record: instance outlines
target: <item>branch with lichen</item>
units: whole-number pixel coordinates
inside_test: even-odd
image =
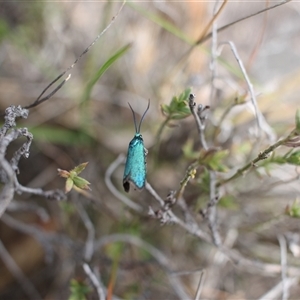
[[[20,117],[27,118],[28,114],[28,110],[23,108],[20,106],[10,106],[5,110],[4,123],[0,130],[0,181],[4,184],[0,196],[0,218],[5,211],[10,203],[13,199],[15,192],[20,193],[27,193],[39,195],[49,199],[61,200],[65,198],[63,192],[59,190],[44,191],[41,189],[28,188],[23,186],[18,182],[17,175],[19,171],[18,165],[21,157],[28,158],[33,137],[31,133],[25,128],[15,128],[16,124],[16,119]],[[25,137],[26,139],[25,143],[16,151],[10,161],[7,160],[6,155],[8,146],[14,141],[21,137]]]

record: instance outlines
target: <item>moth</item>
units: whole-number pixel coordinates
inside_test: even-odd
[[[136,188],[140,190],[144,188],[146,181],[146,175],[147,171],[146,166],[146,159],[147,151],[144,146],[143,138],[140,132],[142,122],[150,106],[150,99],[148,105],[146,109],[141,118],[139,125],[137,126],[136,118],[135,113],[130,104],[128,103],[133,115],[133,119],[136,133],[133,138],[130,142],[128,148],[127,157],[125,165],[123,180],[123,186],[125,191],[129,193],[130,187],[131,182]]]

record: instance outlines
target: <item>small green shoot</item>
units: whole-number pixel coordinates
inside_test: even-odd
[[[73,189],[79,192],[82,192],[82,190],[90,190],[89,185],[91,184],[87,180],[83,178],[78,176],[85,168],[87,166],[88,162],[79,165],[70,171],[69,171],[58,169],[58,173],[60,177],[66,178],[65,193],[69,192]]]
[[[200,154],[198,160],[199,165],[203,165],[207,167],[208,169],[219,172],[227,172],[228,168],[227,167],[222,161],[224,158],[228,156],[228,150],[224,150],[208,149],[210,150],[206,151],[203,149],[201,149]]]
[[[70,282],[70,295],[68,299],[69,300],[86,300],[87,298],[87,294],[91,292],[91,288],[85,284],[85,283],[75,279],[72,279]]]
[[[296,199],[291,206],[288,205],[285,210],[285,213],[290,216],[294,218],[300,218],[300,205],[298,199]]]
[[[190,88],[186,88],[178,97],[174,96],[171,101],[169,105],[165,104],[161,104],[161,110],[163,114],[166,118],[164,122],[161,125],[158,131],[157,136],[157,145],[158,145],[161,138],[162,133],[166,126],[169,125],[170,121],[183,119],[187,117],[191,114],[188,104],[188,98],[190,94],[191,90]]]
[[[294,151],[292,150],[288,152],[283,156],[272,156],[267,160],[265,161],[264,166],[266,166],[270,164],[271,163],[280,164],[278,165],[287,164],[298,166],[300,166],[300,150]]]
[[[230,195],[224,195],[226,196],[221,197],[218,203],[219,207],[222,207],[226,209],[233,210],[238,210],[238,205],[236,204],[236,200],[234,196]]]
[[[178,96],[173,96],[170,105],[162,104],[161,106],[161,110],[163,114],[163,115],[167,117],[168,121],[173,120],[178,120],[183,119],[187,117],[191,114],[188,104],[188,99],[191,92],[191,88],[187,88],[177,97]]]
[[[93,88],[97,82],[106,71],[120,58],[127,53],[127,51],[131,48],[131,44],[127,44],[119,50],[106,60],[106,61],[97,71],[92,77],[84,90],[82,101],[83,103],[89,100],[91,93]]]

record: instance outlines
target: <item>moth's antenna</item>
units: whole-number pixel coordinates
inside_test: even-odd
[[[150,98],[148,101],[148,105],[144,113],[141,118],[138,129],[138,133],[140,133],[140,130],[142,122],[146,114],[149,109],[150,105]]]
[[[132,112],[133,116],[134,124],[136,133],[139,133],[139,131],[137,131],[137,127],[135,113],[130,104],[129,102],[128,104]]]

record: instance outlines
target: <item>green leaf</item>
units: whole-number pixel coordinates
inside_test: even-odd
[[[289,164],[299,166],[300,164],[300,150],[293,152],[293,148],[292,150],[288,152],[283,156],[276,156],[269,158],[271,159],[266,160],[265,165],[267,165],[271,163],[279,164],[280,165],[285,164]]]
[[[74,183],[73,179],[71,178],[67,178],[65,186],[65,193],[67,193],[71,191],[73,187]]]
[[[90,183],[91,182],[89,182],[85,179],[81,177],[77,176],[74,176],[73,181],[74,185],[80,189],[86,190],[90,189],[89,187]]]
[[[272,163],[281,164],[279,165],[287,163],[287,158],[279,156],[275,157],[274,157],[270,160],[269,161],[267,160],[264,162],[268,165],[271,161]]]
[[[226,157],[228,156],[228,150],[224,150],[218,151],[213,149],[206,151],[202,150],[200,153],[199,160],[199,164],[206,165],[209,169],[220,172],[225,172],[228,170],[227,166],[223,164],[222,160]]]
[[[82,163],[74,168],[72,171],[74,171],[77,175],[81,173],[86,167],[88,163],[89,162],[84,162],[86,163]]]
[[[120,242],[115,242],[117,243],[112,243],[107,245],[105,249],[106,254],[113,260],[114,260],[120,257],[124,249],[124,244]]]
[[[221,197],[218,203],[220,207],[224,207],[224,208],[232,210],[236,210],[238,209],[238,205],[236,203],[236,199],[231,195],[226,195],[222,197]]]
[[[70,146],[74,146],[79,147],[80,145],[89,146],[93,145],[93,138],[84,132],[80,131],[72,130],[60,127],[50,126],[41,125],[41,126],[27,129],[33,134],[35,140],[44,141],[51,143],[53,143]]]
[[[174,96],[173,96],[169,105],[165,104],[161,104],[161,110],[164,116],[165,116],[165,120],[163,122],[160,126],[157,133],[156,140],[155,156],[157,157],[157,155],[159,147],[162,134],[165,128],[171,124],[169,123],[174,120],[178,120],[183,119],[187,117],[191,114],[187,101],[191,90],[190,88],[186,88],[178,97]]]
[[[286,214],[292,217],[296,218],[300,218],[300,208],[299,201],[295,200],[293,204],[291,205],[293,206],[287,206],[286,210]]]
[[[63,212],[68,215],[74,214],[76,212],[76,208],[75,208],[73,203],[67,202],[59,202],[59,205]]]
[[[170,110],[168,105],[164,104],[161,104],[161,110],[164,115],[167,116],[170,114]]]
[[[6,21],[2,18],[0,20],[0,41],[4,40],[5,37],[9,35],[9,27]]]
[[[286,162],[288,162],[290,164],[298,166],[300,165],[300,151],[295,151],[297,152],[293,152],[290,156],[286,158]]]
[[[192,89],[188,88],[186,90],[181,93],[178,97],[174,96],[173,96],[171,101],[169,105],[163,104],[161,107],[163,114],[169,118],[169,120],[179,120],[188,117],[191,113],[188,104],[188,98],[191,91],[191,90]]]
[[[186,90],[182,92],[179,97],[179,101],[187,100],[188,99],[191,92],[191,88],[186,88],[188,89],[184,89]]]
[[[58,169],[58,175],[64,178],[68,178],[66,180],[65,189],[65,193],[67,193],[71,191],[74,186],[82,190],[90,190],[89,185],[91,184],[87,180],[83,178],[78,176],[78,174],[82,172],[85,168],[89,162],[85,162],[77,166],[69,172],[65,170]]]
[[[96,83],[110,66],[116,61],[120,58],[131,48],[131,44],[127,44],[127,45],[123,47],[110,57],[100,68],[94,75],[89,82],[86,87],[84,91],[83,98],[82,102],[86,102],[90,97],[90,95],[94,86]]]
[[[72,279],[70,283],[70,292],[71,292],[69,297],[68,300],[86,300],[87,298],[87,294],[91,292],[91,288],[84,283],[74,279]]]
[[[206,168],[201,175],[200,180],[200,189],[198,189],[205,193],[209,193],[210,189],[210,177],[209,172]]]
[[[194,148],[194,143],[193,139],[188,139],[187,141],[182,148],[183,153],[185,158],[190,159],[197,159],[199,156],[199,152],[195,151],[194,152],[193,146]]]

